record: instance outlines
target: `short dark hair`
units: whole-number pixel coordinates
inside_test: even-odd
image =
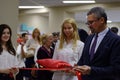
[[[22,33],[22,35],[20,36],[25,37],[26,34],[27,36],[27,33]]]
[[[111,27],[111,31],[117,34],[118,32],[118,28],[116,27]]]
[[[55,36],[59,36],[59,32],[53,32],[52,35]]]
[[[102,7],[95,7],[91,9],[87,14],[88,15],[92,14],[92,13],[96,15],[96,18],[100,19],[102,16],[104,19],[106,24],[107,22],[107,15],[105,11]]]

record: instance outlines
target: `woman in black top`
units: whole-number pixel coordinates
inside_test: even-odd
[[[41,39],[42,41],[42,45],[39,49],[37,53],[37,59],[43,59],[52,58],[53,54],[53,48],[51,48],[52,42],[53,42],[53,38],[52,34],[47,34],[49,35],[45,34],[44,34]],[[38,73],[38,78],[36,79],[41,80],[52,80],[52,78],[53,72],[45,70],[43,71],[39,70]],[[40,65],[39,64],[39,66],[40,66]]]

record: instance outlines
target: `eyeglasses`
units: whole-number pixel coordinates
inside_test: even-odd
[[[88,25],[91,25],[95,22],[99,20],[92,20],[94,21],[89,21],[84,24]]]

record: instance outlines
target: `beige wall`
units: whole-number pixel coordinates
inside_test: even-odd
[[[61,24],[65,18],[71,17],[74,18],[74,14],[70,12],[67,12],[63,9],[65,8],[47,8],[46,10],[40,9],[34,9],[24,10],[20,10],[19,15],[19,25],[23,23],[26,23],[28,25],[38,27],[42,32],[49,33],[56,31],[58,31],[56,32],[60,31]],[[37,22],[39,23],[36,23]]]
[[[0,0],[0,24],[8,24],[12,29],[12,33],[13,31],[12,39],[15,46],[16,44],[17,33],[16,35],[17,31],[16,32],[18,25],[18,0]]]
[[[22,24],[25,24],[29,26],[34,26],[32,27],[39,28],[41,32],[41,33],[45,33],[48,32],[49,29],[47,28],[49,28],[48,23],[48,17],[44,16],[42,16],[39,14],[29,14],[25,15],[19,15],[19,27],[21,23]],[[18,28],[18,32],[19,34],[19,30]]]
[[[56,32],[60,31],[60,28],[62,23],[65,18],[74,18],[74,13],[70,12],[67,12],[63,7],[61,8],[48,8],[44,11],[43,9],[34,9],[24,10],[20,10],[19,15],[19,25],[23,23],[26,23],[28,25],[37,27],[42,31],[40,32],[47,33]],[[46,13],[47,15],[47,16],[45,15]],[[39,23],[36,23],[37,22]]]

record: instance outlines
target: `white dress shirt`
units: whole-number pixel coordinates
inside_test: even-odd
[[[107,33],[109,29],[107,27],[106,29],[99,33],[98,36],[97,43],[95,49],[95,53],[96,51],[98,48],[98,47],[103,39],[104,37]],[[91,48],[92,45],[95,38],[95,35],[92,40],[92,42],[90,48]],[[92,49],[90,49],[90,50],[91,50]]]

